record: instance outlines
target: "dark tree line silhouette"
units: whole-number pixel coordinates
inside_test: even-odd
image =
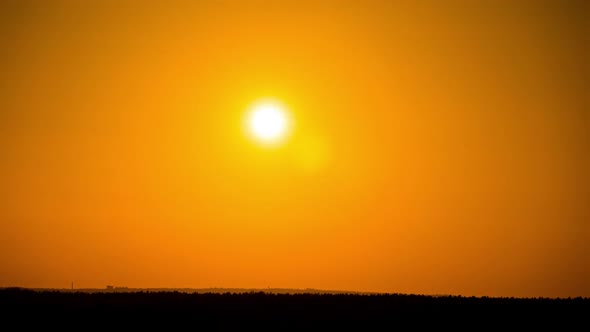
[[[128,323],[137,328],[141,326],[154,327],[158,324],[199,327],[212,326],[222,329],[250,328],[259,329],[266,327],[276,330],[295,328],[299,330],[344,328],[365,329],[374,327],[385,330],[395,330],[407,325],[416,328],[431,326],[463,327],[477,329],[485,327],[512,328],[519,327],[526,328],[546,326],[555,326],[562,329],[580,324],[587,327],[590,320],[590,298],[507,298],[386,294],[367,295],[349,294],[270,294],[261,292],[220,294],[216,293],[192,294],[177,292],[129,292],[115,293],[103,292],[95,293],[77,292],[39,291],[24,289],[0,289],[0,317],[5,323],[10,320],[18,322],[23,328],[27,325],[38,325],[76,326],[83,330],[92,326]]]

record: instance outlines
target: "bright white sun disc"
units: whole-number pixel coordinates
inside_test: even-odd
[[[281,140],[287,133],[289,125],[289,120],[285,109],[280,103],[267,101],[256,104],[253,106],[250,112],[248,120],[248,126],[251,133],[259,140],[266,143],[272,143]]]

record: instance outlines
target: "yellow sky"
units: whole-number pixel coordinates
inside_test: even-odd
[[[53,287],[103,287],[108,284],[133,287],[286,287],[411,293],[504,296],[590,296],[590,136],[588,3],[582,1],[34,1],[2,1],[0,13],[0,286]],[[292,133],[283,145],[270,148],[254,142],[242,128],[246,110],[260,98],[273,98],[287,105],[293,119]]]

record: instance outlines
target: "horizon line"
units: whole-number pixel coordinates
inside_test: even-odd
[[[107,285],[103,288],[94,287],[76,288],[40,287],[4,286],[0,286],[0,291],[5,290],[55,291],[67,293],[129,293],[148,292],[152,291],[159,292],[176,292],[188,294],[225,294],[229,293],[234,294],[260,293],[282,295],[378,295],[416,296],[433,297],[481,298],[498,299],[553,299],[557,300],[578,299],[590,299],[590,297],[580,296],[555,297],[541,296],[501,296],[479,295],[445,294],[410,293],[394,292],[359,291],[339,290],[329,290],[313,288],[286,288],[276,287],[258,288],[206,287],[202,288],[184,287],[137,287],[115,286]]]

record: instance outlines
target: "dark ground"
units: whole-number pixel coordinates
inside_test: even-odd
[[[108,292],[98,293],[29,290],[25,289],[0,289],[0,330],[21,330],[31,326],[50,327],[72,327],[83,331],[97,327],[147,327],[171,330],[219,330],[283,330],[292,328],[298,330],[332,330],[336,329],[353,330],[392,330],[403,328],[445,327],[478,330],[492,327],[505,329],[554,327],[563,330],[587,330],[590,322],[590,298],[553,299],[545,298],[502,298],[389,294],[377,295],[337,294],[270,294],[259,292],[248,293],[192,294],[177,292]],[[1,328],[17,323],[18,328],[7,329]]]

